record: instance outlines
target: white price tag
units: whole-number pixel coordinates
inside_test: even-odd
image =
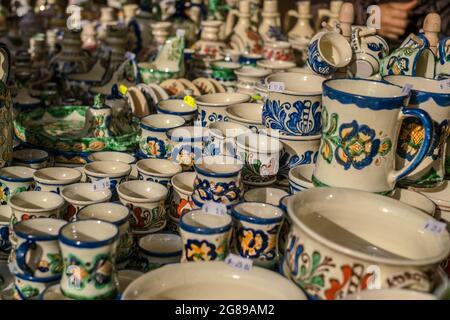
[[[285,90],[285,86],[283,82],[271,82],[269,85],[269,91],[276,92],[283,92]]]
[[[246,271],[251,271],[253,265],[253,261],[249,259],[233,254],[230,253],[225,259],[224,262],[232,267]]]
[[[227,214],[227,209],[226,205],[220,203],[212,202],[207,202],[203,205],[202,210],[203,212],[207,214],[215,215],[219,216],[223,216]]]
[[[183,29],[177,29],[176,32],[176,36],[179,37],[184,37],[185,33],[185,30]]]
[[[109,178],[105,178],[103,179],[97,180],[92,182],[94,192],[95,191],[102,191],[110,188],[110,180]]]
[[[438,221],[434,219],[429,219],[426,223],[424,227],[425,229],[430,231],[434,233],[440,233],[446,230],[446,223]]]
[[[136,57],[137,56],[133,53],[128,51],[128,52],[125,53],[125,59],[130,60],[134,60]]]
[[[447,79],[440,81],[439,86],[441,90],[450,89],[450,79]]]
[[[413,86],[412,84],[405,84],[403,87],[402,91],[400,92],[403,94],[409,95],[410,92]]]

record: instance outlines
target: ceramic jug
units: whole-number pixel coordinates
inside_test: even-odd
[[[438,48],[438,57],[436,65],[436,75],[440,78],[450,78],[450,37],[445,37],[440,40]]]
[[[259,26],[258,31],[264,42],[278,40],[282,40],[284,37],[281,31],[280,20],[280,14],[278,11],[278,1],[274,0],[265,0],[263,4],[263,9],[261,14],[262,20]]]
[[[292,17],[298,20],[295,25],[288,33],[288,37],[291,39],[295,39],[299,38],[310,39],[312,38],[315,32],[311,26],[310,21],[312,17],[310,10],[310,1],[298,1],[297,4],[297,11],[293,10],[289,10],[285,16],[284,25],[286,33]]]
[[[12,159],[13,139],[13,135],[12,102],[9,90],[7,84],[9,78],[10,66],[10,53],[7,47],[2,43],[0,43],[0,168],[9,165]]]
[[[318,31],[321,29],[321,25],[322,21],[326,18],[328,18],[327,22],[328,26],[333,28],[337,24],[339,23],[339,14],[344,1],[339,1],[333,0],[335,1],[330,1],[330,8],[328,9],[319,9],[315,27],[316,31]]]

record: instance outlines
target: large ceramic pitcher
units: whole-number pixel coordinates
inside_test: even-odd
[[[403,107],[406,96],[401,87],[377,81],[358,79],[336,79],[323,82],[322,111],[322,138],[315,170],[313,176],[313,181],[316,186],[328,186],[349,188],[386,194],[393,190],[397,181],[407,176],[421,163],[430,147],[433,129],[430,117],[424,110]],[[424,129],[423,142],[415,157],[404,167],[397,171],[395,167],[395,152],[402,120],[408,117],[416,117]]]
[[[0,42],[0,167],[3,167],[11,163],[12,157],[13,138],[12,134],[13,130],[12,113],[12,100],[7,85],[10,69],[10,53],[6,45]]]

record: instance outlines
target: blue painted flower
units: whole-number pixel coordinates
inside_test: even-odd
[[[216,247],[214,244],[212,244],[205,240],[188,239],[185,245],[186,259],[189,261],[208,261],[215,260],[217,256]]]
[[[239,199],[241,194],[241,190],[237,184],[233,181],[229,183],[221,182],[214,183],[213,181],[203,180],[196,178],[195,185],[194,193],[199,196],[202,201],[211,201],[225,203],[230,203],[235,201]]]
[[[9,196],[10,196],[10,188],[3,184],[0,184],[0,196],[1,202],[2,204],[6,204],[7,201]]]
[[[316,162],[318,151],[314,152],[311,150],[307,150],[304,154],[300,155],[296,154],[292,155],[284,149],[280,155],[279,166],[279,170],[277,176],[278,180],[288,179],[288,173],[290,169],[300,165],[304,165],[314,163]]]
[[[166,145],[165,145],[164,141],[158,139],[154,137],[149,136],[146,140],[146,144],[145,148],[149,155],[158,158],[165,158],[167,151]]]
[[[387,66],[389,75],[405,75],[405,72],[409,71],[409,59],[404,57],[402,57],[392,56],[391,58],[390,56]]]
[[[251,258],[260,256],[269,245],[268,236],[264,232],[260,230],[256,230],[249,228],[241,227],[238,232],[238,249],[241,256],[247,257]]]

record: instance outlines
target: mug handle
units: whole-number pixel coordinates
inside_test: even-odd
[[[449,37],[445,37],[440,40],[439,43],[439,49],[438,47],[439,55],[439,61],[441,65],[444,65],[446,61],[446,52],[445,48],[447,43],[450,39],[450,35]]]
[[[27,275],[33,275],[31,268],[27,265],[26,260],[26,256],[29,250],[34,248],[37,244],[33,241],[31,240],[27,240],[21,244],[15,249],[16,257],[16,261],[19,269]]]
[[[408,165],[399,170],[392,171],[389,175],[389,182],[396,182],[405,177],[415,170],[425,157],[431,146],[433,135],[433,123],[430,117],[426,111],[420,109],[403,107],[402,111],[399,115],[399,120],[403,121],[406,117],[413,117],[417,118],[420,122],[424,129],[424,139],[422,145],[416,155]]]

